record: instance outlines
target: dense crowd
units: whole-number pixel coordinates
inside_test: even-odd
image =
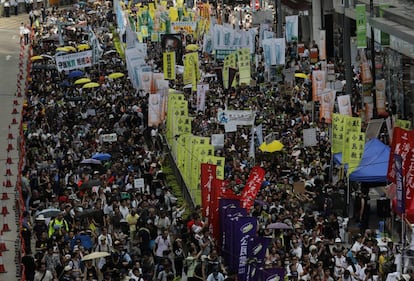
[[[32,63],[31,78],[23,115],[25,129],[26,159],[22,177],[22,192],[27,205],[22,232],[26,254],[23,260],[27,280],[108,280],[165,281],[184,276],[189,280],[236,280],[237,273],[229,270],[198,206],[194,209],[177,201],[162,169],[166,164],[167,150],[158,137],[165,128],[147,128],[148,93],[134,90],[127,76],[111,80],[108,75],[114,72],[126,73],[125,63],[114,49],[111,30],[115,24],[110,2],[78,5],[72,9],[52,9],[30,14],[35,36],[31,40],[34,55],[44,55],[44,59]],[[376,275],[385,281],[386,273],[393,271],[393,258],[399,251],[391,244],[379,245],[375,235],[365,224],[349,250],[345,248],[343,220],[329,194],[341,191],[343,184],[337,170],[332,167],[328,126],[324,121],[316,121],[309,110],[310,82],[306,79],[296,79],[295,87],[287,88],[283,82],[273,84],[264,82],[263,54],[258,45],[256,54],[263,59],[254,67],[253,76],[259,83],[254,86],[244,85],[224,90],[218,78],[205,80],[209,83],[206,112],[198,112],[193,108],[189,108],[193,118],[193,134],[207,136],[224,131],[216,120],[218,108],[256,110],[256,125],[262,124],[265,135],[272,135],[284,144],[284,151],[270,154],[257,151],[253,159],[249,153],[250,128],[239,128],[237,132],[225,133],[224,148],[215,153],[226,158],[225,177],[229,189],[245,184],[251,167],[258,164],[266,170],[266,176],[251,213],[260,223],[259,235],[273,238],[266,255],[265,267],[284,267],[288,280],[361,281],[376,280]],[[64,43],[74,45],[87,42],[86,24],[92,26],[104,51],[100,63],[82,71],[82,76],[99,82],[99,88],[85,89],[73,83],[78,77],[70,77],[70,73],[59,73],[48,58],[54,55],[60,40],[55,23],[59,21],[74,23],[63,31]],[[318,145],[303,148],[302,130],[311,127],[317,128]],[[149,45],[148,59],[155,68],[162,69],[160,48],[156,42]],[[308,58],[287,51],[288,65],[303,65],[303,72],[311,68]],[[369,212],[367,194],[362,194],[359,200],[366,206],[357,208],[355,219],[367,223]],[[271,230],[266,226],[273,222],[283,222],[290,227],[285,230]],[[203,74],[211,72],[218,62],[212,61],[202,65]],[[293,182],[306,181],[305,191],[299,192],[293,188]],[[175,87],[191,99],[191,93],[176,82]],[[116,141],[105,141],[103,135],[117,133]],[[89,259],[89,254],[107,252],[108,254]],[[134,181],[144,177],[144,186],[140,186]]]

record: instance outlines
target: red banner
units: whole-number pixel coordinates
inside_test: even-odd
[[[414,137],[414,131],[408,131],[398,127],[395,127],[393,131],[393,136],[390,153],[387,176],[389,181],[396,183],[396,177],[395,162],[394,155],[400,155],[402,159],[402,172],[404,179],[405,190],[406,198],[405,206],[411,206],[412,200],[414,197]]]
[[[254,203],[254,201],[260,189],[264,179],[265,174],[265,170],[258,166],[254,166],[256,167],[253,167],[250,173],[249,178],[242,192],[242,207],[246,209],[249,212]]]
[[[201,198],[202,212],[202,216],[206,218],[209,218],[211,213],[211,207],[213,188],[213,183],[216,176],[216,165],[204,163],[202,163],[201,166]]]

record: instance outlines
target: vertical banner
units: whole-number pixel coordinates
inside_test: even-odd
[[[348,166],[348,175],[349,175],[358,167],[363,156],[364,149],[365,145],[365,133],[357,132],[351,132],[350,134],[351,146],[349,157]]]
[[[320,35],[319,48],[320,48],[319,52],[319,56],[320,60],[326,60],[326,30],[320,30]]]
[[[154,126],[157,127],[161,122],[161,109],[163,104],[162,103],[162,98],[160,94],[156,93],[157,94],[150,94],[148,100],[148,126],[150,127]]]
[[[332,123],[332,115],[334,108],[336,94],[336,90],[325,89],[324,93],[321,95],[320,102],[320,111],[319,109],[320,115],[320,120],[324,119],[326,124],[327,122],[328,124]]]
[[[199,111],[204,112],[205,110],[206,93],[209,89],[209,84],[198,84],[197,87],[197,102],[196,107],[198,112]]]
[[[222,77],[223,81],[223,85],[225,89],[228,89],[231,85],[231,83],[229,81],[229,76],[230,68],[236,68],[236,53],[234,52],[225,57],[223,64]]]
[[[219,224],[219,229],[218,229],[221,236],[217,236],[220,238],[216,239],[217,242],[218,240],[219,246],[222,250],[224,246],[225,235],[225,233],[226,227],[225,229],[226,218],[225,220],[226,213],[226,209],[230,209],[228,208],[235,209],[240,209],[240,200],[236,199],[234,199],[222,198],[224,197],[220,198],[217,206],[218,210],[217,209],[218,214]],[[216,186],[218,188],[219,188],[217,184]]]
[[[406,212],[405,211],[405,193],[403,181],[403,174],[402,167],[403,161],[401,156],[396,154],[394,154],[394,161],[396,176],[396,190],[397,208],[397,212],[401,214]]]
[[[251,169],[249,177],[244,188],[242,192],[242,207],[249,211],[250,209],[253,205],[257,194],[263,182],[265,171],[264,169],[258,166],[256,166]]]
[[[333,114],[332,129],[332,149],[331,149],[333,154],[342,152],[343,150],[343,144],[345,136],[345,115],[335,113]]]
[[[167,80],[175,80],[176,76],[175,69],[176,62],[175,57],[175,52],[164,52],[163,55],[163,65],[164,79]]]
[[[393,132],[393,139],[392,139],[390,155],[388,167],[387,176],[388,180],[396,184],[396,175],[394,159],[394,154],[400,155],[402,159],[403,163],[403,176],[406,177],[406,171],[405,169],[407,160],[410,152],[414,146],[414,131],[408,131],[398,127],[394,127]]]
[[[357,117],[350,117],[346,116],[345,119],[345,126],[344,133],[345,131],[345,136],[343,144],[342,157],[342,164],[349,163],[351,152],[352,143],[351,134],[349,133],[353,132],[360,133],[361,131],[361,126],[362,122],[361,118]]]
[[[265,256],[271,241],[271,238],[258,236],[250,238],[248,252],[249,260],[254,262],[249,262],[247,266],[246,281],[252,281],[259,280],[259,271],[261,271],[257,269],[264,267],[265,261]]]
[[[298,41],[298,15],[294,15],[292,16],[287,16],[285,17],[286,23],[285,27],[286,41],[289,42]]]
[[[326,72],[324,71],[318,70],[312,72],[312,100],[315,101],[319,101],[322,94],[326,87]]]
[[[212,202],[213,182],[216,175],[216,166],[211,164],[203,163],[201,165],[201,181],[200,185],[201,189],[201,199],[202,213],[203,217],[208,218],[211,212],[210,205],[211,200]]]
[[[257,226],[257,219],[254,217],[239,217],[234,220],[233,236],[231,237],[233,244],[233,250],[231,254],[234,264],[237,264],[237,268],[238,276],[237,280],[246,280],[247,268],[247,262],[249,258],[248,253],[250,238],[256,236]]]
[[[250,52],[249,48],[242,48],[237,51],[237,60],[239,71],[239,85],[243,84],[250,85],[251,75],[250,56]]]
[[[358,4],[355,6],[356,20],[356,24],[357,44],[357,48],[366,48],[367,46],[367,36],[366,34],[367,30],[366,25],[367,27],[366,16],[366,5],[364,4]]]
[[[339,112],[341,115],[352,116],[352,108],[350,96],[348,93],[347,95],[339,96],[337,97]]]
[[[383,78],[382,80],[377,80],[375,81],[376,91],[376,102],[377,114],[380,116],[385,117],[387,116],[386,105],[386,82]]]

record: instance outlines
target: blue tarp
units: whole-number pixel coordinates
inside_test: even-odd
[[[365,144],[364,153],[360,164],[354,172],[350,176],[350,181],[361,182],[387,182],[387,173],[390,151],[390,147],[386,145],[379,140],[375,138],[369,141]],[[337,165],[342,163],[342,153],[338,153],[334,155],[334,161]]]

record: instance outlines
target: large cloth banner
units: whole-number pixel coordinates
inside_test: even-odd
[[[387,116],[386,105],[386,82],[383,78],[382,80],[377,80],[375,81],[376,87],[376,102],[377,114],[380,116]]]
[[[366,24],[367,26],[366,17],[366,5],[364,4],[358,4],[355,6],[356,20],[356,24],[357,44],[357,48],[366,48],[367,46],[367,31]]]
[[[206,107],[205,104],[206,98],[206,94],[209,90],[209,84],[198,84],[197,87],[197,96],[196,105],[197,111],[199,111],[204,112]]]
[[[287,42],[298,41],[298,15],[294,15],[292,16],[286,16],[285,18],[286,22],[285,27],[286,40]]]
[[[251,281],[259,280],[259,270],[256,269],[263,267],[265,263],[265,259],[266,253],[271,241],[271,238],[267,237],[256,236],[251,238],[250,237],[248,252],[249,259],[255,261],[254,264],[248,262],[246,277],[246,281]]]
[[[319,55],[319,59],[322,60],[326,60],[327,56],[326,53],[326,30],[320,30],[319,47],[320,45]]]
[[[250,85],[251,76],[250,57],[250,51],[248,48],[244,48],[237,51],[237,60],[239,72],[239,85],[243,84]]]
[[[270,68],[270,66],[279,65],[284,65],[285,63],[285,52],[286,46],[285,39],[283,38],[271,38],[263,40],[262,44],[264,52],[265,65],[266,69]]]
[[[216,240],[220,244],[218,245],[223,251],[223,249],[228,246],[225,244],[226,236],[226,232],[227,228],[225,226],[227,211],[227,209],[231,209],[239,211],[246,212],[245,209],[240,208],[240,200],[238,199],[232,199],[226,198],[222,197],[224,198],[219,198],[219,201],[217,205],[217,212],[219,217],[218,231],[220,234]],[[224,251],[223,254],[225,253]]]
[[[55,59],[58,72],[74,70],[75,69],[83,69],[83,68],[92,66],[92,55],[93,55],[91,50],[87,50],[89,51],[86,51],[74,53],[63,55],[55,56]]]
[[[232,124],[237,125],[251,126],[254,124],[255,116],[255,111],[249,110],[227,110],[219,109],[217,113],[217,119],[219,124],[222,125]]]
[[[408,120],[396,119],[394,125],[394,127],[398,127],[406,130],[411,130],[411,121]]]
[[[104,51],[103,50],[98,39],[90,26],[88,26],[88,43],[90,47],[91,45],[92,51],[92,63],[94,64],[98,64],[99,62],[99,60],[102,56]]]
[[[332,146],[331,150],[333,154],[342,152],[343,150],[345,135],[345,115],[335,113],[333,114],[332,129]]]
[[[351,149],[349,150],[348,163],[348,175],[350,175],[359,165],[363,155],[365,144],[365,133],[361,132],[350,132],[350,141]]]
[[[176,22],[171,22],[171,32],[173,33],[177,33],[184,32],[187,34],[193,34],[196,32],[197,28],[197,22],[193,21],[184,22],[182,21],[174,21]]]
[[[320,101],[320,98],[324,91],[326,87],[326,71],[318,70],[312,72],[312,100],[315,101]]]
[[[213,189],[214,179],[216,176],[216,166],[211,164],[203,163],[201,165],[201,185],[200,183],[201,191],[202,213],[203,217],[208,218],[210,217],[211,213],[210,203],[213,201]]]
[[[255,48],[255,37],[257,33],[258,33],[256,29],[250,29],[246,31],[244,30],[236,30],[226,26],[215,24],[210,31],[212,46],[212,50],[237,50],[241,48],[248,48],[253,55]]]
[[[342,164],[349,163],[351,154],[352,144],[351,134],[352,132],[359,133],[361,132],[361,126],[362,122],[361,118],[357,117],[352,117],[346,116],[345,119],[345,126],[344,133],[345,135],[343,144],[342,155]]]
[[[347,95],[337,96],[338,105],[340,114],[348,116],[352,116],[352,108],[350,96],[348,93]]]
[[[265,170],[258,166],[256,166],[251,169],[249,177],[244,188],[242,192],[242,207],[249,211],[252,206],[253,206],[256,196],[259,191],[264,179],[265,174]]]
[[[332,115],[334,108],[335,103],[336,91],[334,90],[329,89],[325,89],[325,90],[322,94],[320,100],[320,120],[324,119],[325,123],[329,124],[332,123]]]
[[[283,267],[279,268],[273,267],[275,268],[266,268],[262,270],[261,271],[261,276],[260,280],[265,281],[271,281],[284,280],[285,278],[285,270]]]

